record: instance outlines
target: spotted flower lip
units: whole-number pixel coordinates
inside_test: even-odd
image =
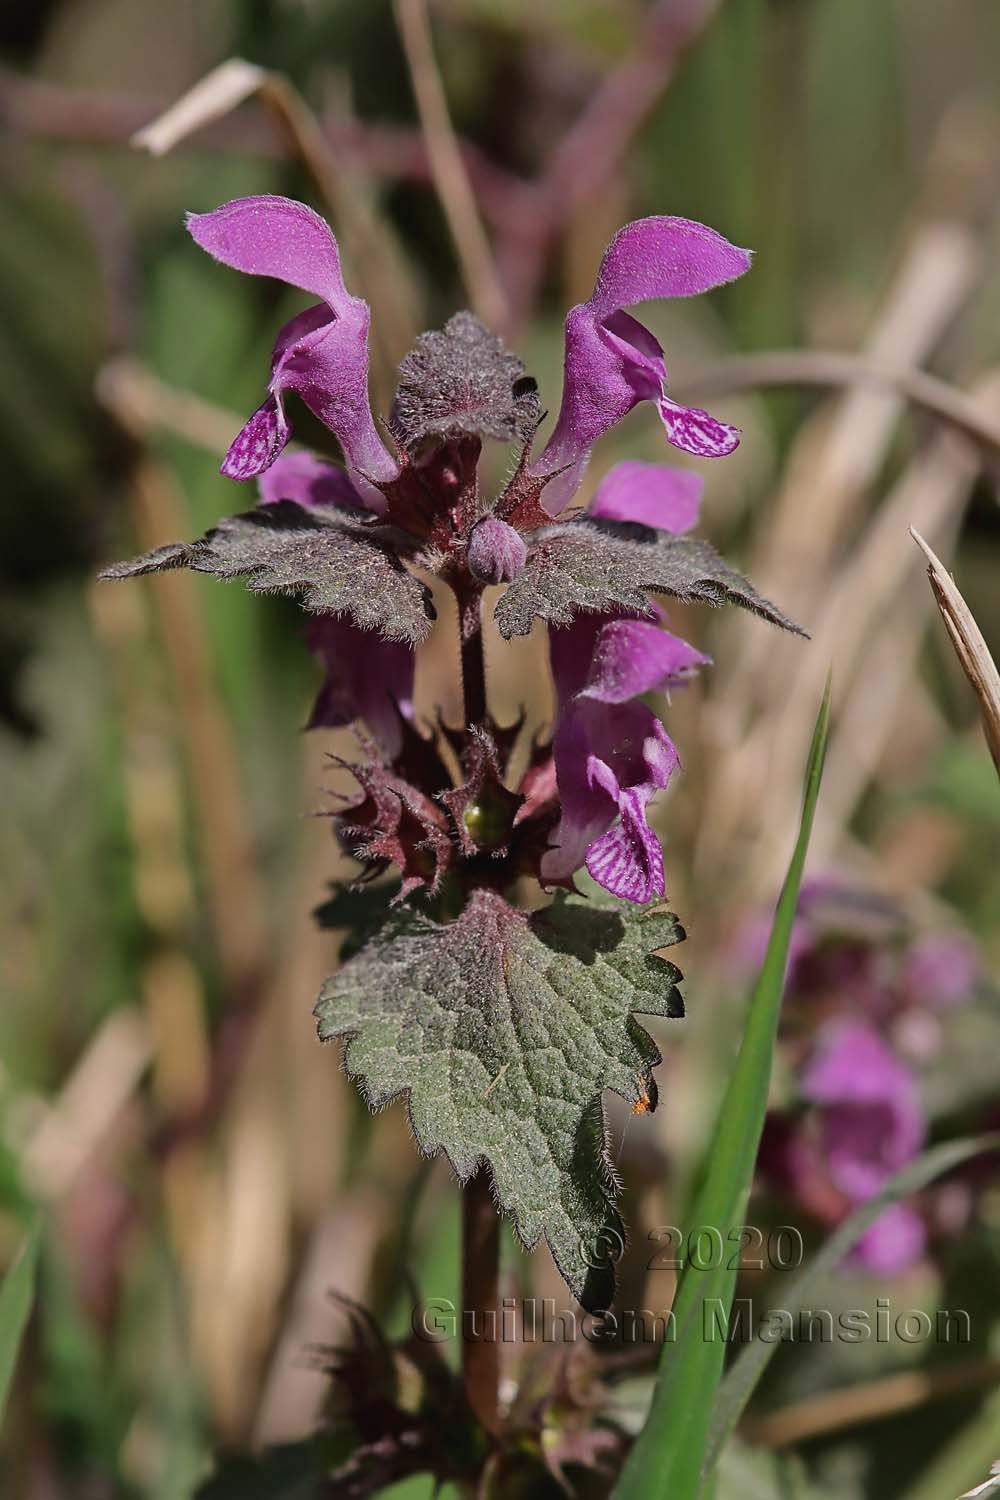
[[[646,821],[645,807],[657,790],[664,788],[679,763],[676,749],[654,713],[640,703],[606,706],[578,695],[561,713],[552,745],[562,817],[540,866],[543,882],[566,883],[584,864],[595,880],[615,894],[639,903],[664,894],[665,884],[662,850]]]
[[[591,299],[573,308],[566,318],[563,397],[556,425],[545,447],[532,464],[532,473],[541,478],[550,475],[542,503],[550,515],[558,514],[575,492],[595,442],[639,403],[652,400],[656,405],[669,443],[702,458],[729,455],[739,443],[739,430],[699,409],[683,407],[663,394],[667,374],[663,351],[653,334],[625,310],[642,301],[697,295],[739,277],[750,267],[750,252],[733,246],[715,231],[687,219],[661,216],[633,221],[617,233],[605,253]]]
[[[580,614],[570,625],[550,630],[550,658],[559,707],[553,749],[562,815],[542,864],[542,878],[555,882],[568,879],[583,864],[598,883],[619,897],[642,903],[665,894],[664,863],[658,839],[648,825],[645,811],[658,790],[665,788],[680,762],[676,749],[656,715],[637,697],[683,682],[710,659],[653,621],[624,612]],[[702,482],[699,475],[654,464],[624,462],[611,470],[596,492],[588,514],[608,519],[639,522],[678,532],[688,529],[697,519]],[[662,608],[650,602],[654,615],[663,618]]]
[[[247,479],[268,469],[291,437],[283,400],[287,391],[295,392],[339,440],[353,481],[375,506],[382,506],[377,484],[397,477],[400,468],[382,443],[371,412],[367,390],[369,308],[365,302],[349,294],[344,284],[336,240],[325,221],[304,204],[278,196],[265,195],[234,200],[209,213],[188,215],[187,226],[195,241],[219,262],[248,274],[271,277],[323,299],[284,325],[275,342],[268,396],[234,440],[222,464],[222,472],[233,479]]]
[[[541,864],[541,877],[551,883],[566,882],[584,864],[599,885],[629,901],[648,901],[666,891],[661,843],[646,821],[646,807],[680,765],[675,745],[651,708],[631,698],[624,684],[636,685],[644,666],[633,664],[630,642],[618,625],[634,625],[664,638],[664,649],[649,640],[639,652],[640,663],[645,664],[644,682],[659,687],[678,669],[674,663],[702,660],[695,649],[645,621],[594,620],[552,633],[552,668],[557,682],[562,682],[562,701],[551,746],[562,813]],[[589,623],[593,646],[581,674],[578,643]],[[576,693],[565,692],[572,679],[583,679]],[[573,658],[570,670],[561,670]]]

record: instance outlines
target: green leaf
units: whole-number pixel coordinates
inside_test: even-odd
[[[36,1224],[30,1231],[16,1258],[8,1270],[0,1287],[0,1418],[2,1418],[14,1372],[18,1353],[33,1301],[40,1240],[40,1227]]]
[[[736,604],[785,629],[801,635],[805,633],[738,573],[728,567],[712,546],[704,540],[681,537],[637,523],[586,518],[544,528],[535,535],[524,571],[510,583],[496,606],[495,617],[504,638],[530,633],[536,617],[557,625],[568,625],[579,611],[604,612],[622,607],[650,615],[647,591],[662,592],[683,601],[713,605]]]
[[[877,1195],[853,1211],[829,1238],[815,1257],[791,1282],[785,1293],[784,1304],[791,1311],[806,1306],[816,1283],[837,1266],[854,1247],[887,1206],[921,1190],[931,1182],[973,1156],[1000,1148],[1000,1132],[941,1144],[927,1151],[894,1175]],[[780,1343],[754,1339],[738,1356],[719,1387],[706,1454],[706,1468],[715,1463]]]
[[[434,613],[428,588],[405,569],[394,548],[398,539],[393,531],[344,508],[306,509],[288,499],[225,518],[195,543],[173,543],[126,562],[116,563],[102,570],[101,579],[118,580],[185,567],[226,580],[242,578],[253,593],[281,592],[301,595],[304,607],[312,612],[348,615],[363,630],[379,631],[384,637],[415,643],[427,636]]]
[[[560,893],[550,907],[530,915],[512,908],[491,891],[478,890],[458,920],[442,926],[417,913],[397,909],[362,951],[326,982],[316,1008],[321,1038],[347,1037],[346,1062],[374,1110],[405,1094],[417,1144],[428,1155],[443,1151],[464,1183],[485,1159],[499,1200],[527,1249],[544,1236],[569,1287],[589,1310],[606,1310],[614,1292],[614,1257],[623,1240],[600,1095],[609,1087],[641,1109],[656,1101],[651,1069],[661,1060],[654,1042],[632,1017],[633,1010],[668,1017],[682,1014],[676,967],[651,953],[684,937],[673,915],[614,903],[610,908]]]
[[[743,1222],[766,1110],[775,1040],[791,934],[822,773],[829,722],[829,685],[817,718],[806,775],[804,801],[799,834],[779,900],[764,962],[751,1001],[742,1043],[708,1151],[707,1168],[692,1209],[690,1227],[713,1226],[724,1240]],[[702,1475],[715,1394],[722,1372],[726,1341],[703,1337],[703,1316],[708,1305],[731,1309],[737,1273],[734,1256],[722,1256],[717,1269],[703,1271],[687,1263],[680,1276],[674,1303],[674,1341],[665,1345],[650,1412],[613,1493],[615,1500],[697,1500],[702,1488]]]

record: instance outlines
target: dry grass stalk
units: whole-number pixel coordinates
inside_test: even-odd
[[[377,383],[381,392],[402,353],[411,346],[417,329],[413,311],[419,304],[392,227],[375,210],[367,182],[355,171],[347,173],[335,158],[319,120],[287,78],[234,57],[214,69],[160,115],[132,136],[132,144],[161,156],[194,133],[256,96],[269,111],[295,154],[300,158],[336,219],[338,232],[365,297],[379,311],[372,330],[380,360]]]
[[[1000,775],[1000,674],[975,619],[951,576],[921,534],[911,525],[910,532],[928,560],[928,575],[934,595],[957,657],[978,699],[985,737],[996,768]]]
[[[947,434],[940,434],[906,469],[853,551],[816,586],[823,605],[806,623],[814,639],[792,659],[787,642],[773,646],[769,678],[782,700],[738,733],[726,757],[726,771],[712,795],[702,828],[698,858],[701,871],[717,870],[728,846],[742,833],[755,840],[755,868],[745,872],[757,888],[767,888],[778,879],[783,858],[783,841],[795,809],[795,774],[808,746],[808,705],[817,701],[830,662],[841,696],[866,667],[872,641],[911,575],[897,540],[906,526],[915,523],[939,539],[953,526],[976,471],[975,459]],[[993,373],[976,388],[975,397],[991,415],[1000,405],[1000,377]],[[757,691],[761,691],[762,667],[753,677]]]
[[[962,435],[976,442],[984,451],[985,456],[994,460],[1000,451],[1000,424],[976,408],[965,394],[947,382],[918,369],[876,361],[866,356],[827,350],[774,350],[751,355],[730,357],[692,377],[685,384],[686,393],[718,395],[777,386],[854,386],[866,384],[901,393],[910,401],[951,426]]]
[[[344,1343],[351,1335],[339,1297],[365,1303],[370,1296],[369,1271],[383,1225],[393,1210],[385,1194],[372,1184],[361,1184],[340,1199],[337,1206],[316,1217],[272,1354],[255,1418],[253,1441],[259,1446],[294,1441],[315,1431],[330,1391],[330,1380],[321,1357],[310,1357],[310,1352]]]
[[[163,381],[141,360],[130,354],[121,354],[106,362],[99,370],[96,385],[99,400],[110,409],[127,416],[130,427],[143,433],[166,432],[217,455],[227,449],[244,421],[244,416]]]
[[[754,573],[763,588],[782,589],[788,609],[808,613],[836,567],[838,549],[851,539],[868,496],[884,465],[897,425],[907,406],[902,391],[860,379],[805,423],[794,445],[769,523],[762,528],[753,559]],[[858,364],[868,370],[873,363],[914,370],[933,353],[945,332],[951,327],[978,281],[982,252],[978,241],[961,222],[934,220],[915,231],[879,309]],[[742,682],[752,660],[765,671],[771,648],[757,636],[747,640],[732,676]]]
[[[831,740],[824,777],[822,805],[818,810],[810,847],[817,867],[827,864],[842,845],[844,833],[872,781],[884,775],[889,757],[898,770],[898,756],[926,755],[946,736],[944,719],[918,675],[927,601],[907,591],[891,606],[878,637],[860,663],[856,679],[846,691],[841,702],[836,732]],[[948,526],[943,540],[947,551],[953,548],[956,526]],[[902,738],[898,734],[898,724],[905,717],[909,731]]]
[[[133,1007],[114,1011],[100,1026],[51,1106],[32,1100],[39,1116],[27,1140],[20,1146],[20,1163],[33,1192],[45,1201],[57,1200],[66,1194],[86,1166],[137,1089],[150,1064],[152,1053],[149,1029],[143,1015]]]
[[[147,150],[154,156],[165,155],[183,140],[206,125],[224,117],[259,91],[267,76],[267,71],[240,58],[232,58],[221,64],[200,80],[156,118],[134,134],[130,143],[135,147]]]
[[[504,331],[508,317],[508,305],[479,212],[460,148],[452,125],[442,80],[435,60],[426,0],[395,0],[395,15],[406,58],[437,194],[449,228],[473,308],[488,326]]]
[[[719,859],[744,836],[753,848],[761,821],[754,815],[760,783],[778,781],[767,772],[776,733],[784,745],[792,723],[787,765],[808,741],[813,701],[836,645],[835,674],[841,694],[850,684],[830,596],[837,595],[837,615],[849,603],[849,578],[864,550],[861,539],[845,563],[840,554],[858,523],[859,513],[883,466],[906,400],[900,391],[862,383],[845,392],[832,408],[824,407],[805,423],[795,443],[776,500],[754,550],[751,572],[763,590],[777,596],[814,634],[813,643],[803,651],[775,641],[768,631],[745,632],[727,656],[732,665],[714,674],[712,693],[703,708],[701,734],[725,752],[714,759],[717,769],[705,788],[697,854],[697,868],[717,872]],[[865,347],[864,360],[914,368],[931,353],[964,304],[977,281],[981,254],[976,237],[959,221],[935,219],[919,227],[912,236]],[[787,652],[788,672],[774,671],[774,651]],[[884,539],[897,557],[898,524]],[[877,595],[883,591],[884,580],[876,572],[872,582]],[[764,872],[746,870],[750,880],[758,884]],[[919,474],[910,472],[910,486],[919,486]],[[904,508],[902,525],[913,518]],[[946,445],[949,470],[952,445]]]
[[[212,667],[206,653],[206,635],[191,578],[179,573],[150,580],[150,589],[173,679],[180,689],[177,697],[208,880],[208,895],[217,947],[224,975],[237,992],[250,981],[255,983],[267,966],[266,902],[240,792],[242,777],[236,744],[214,684]],[[128,493],[136,537],[142,549],[152,549],[185,534],[187,527],[186,509],[169,470],[143,449],[147,436],[142,407],[133,403],[131,388],[118,382],[98,382],[97,396],[137,446]]]
[[[787,1447],[824,1434],[844,1430],[900,1412],[913,1410],[931,1401],[987,1389],[1000,1379],[1000,1362],[984,1359],[955,1365],[908,1371],[838,1390],[823,1392],[761,1417],[746,1419],[741,1425],[741,1435],[752,1443],[773,1448]]]

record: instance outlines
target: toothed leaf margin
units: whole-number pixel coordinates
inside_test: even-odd
[[[614,1297],[616,1247],[624,1244],[624,1227],[614,1205],[617,1189],[608,1151],[602,1092],[610,1088],[641,1110],[654,1107],[657,1093],[651,1070],[661,1060],[657,1047],[632,1012],[669,1017],[683,1015],[677,967],[654,954],[685,935],[672,914],[559,894],[551,906],[533,915],[513,909],[492,891],[478,890],[457,920],[440,926],[422,915],[398,908],[356,956],[326,982],[316,1007],[320,1039],[346,1038],[345,1063],[374,1110],[405,1094],[417,1144],[426,1155],[445,1153],[461,1182],[469,1179],[484,1160],[490,1168],[496,1197],[529,1250],[544,1236],[571,1291],[590,1312],[606,1310]]]
[[[122,579],[184,567],[226,580],[242,578],[253,593],[281,592],[297,594],[309,612],[349,615],[360,628],[377,631],[386,638],[416,643],[427,635],[434,615],[428,589],[403,566],[395,550],[401,540],[390,530],[341,508],[307,509],[287,499],[228,517],[194,543],[174,543],[104,569],[100,576],[106,580]]]
[[[621,608],[651,615],[647,592],[660,592],[684,601],[714,605],[735,604],[795,634],[805,633],[725,562],[707,541],[675,535],[637,523],[587,518],[545,528],[535,534],[523,572],[507,587],[494,612],[504,638],[529,634],[536,617],[557,625],[567,625],[579,612],[606,612]]]

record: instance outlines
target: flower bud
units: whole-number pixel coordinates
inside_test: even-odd
[[[467,552],[468,565],[474,576],[484,583],[497,584],[513,580],[524,567],[527,549],[522,537],[512,526],[494,517],[486,517],[474,527],[469,540]]]

